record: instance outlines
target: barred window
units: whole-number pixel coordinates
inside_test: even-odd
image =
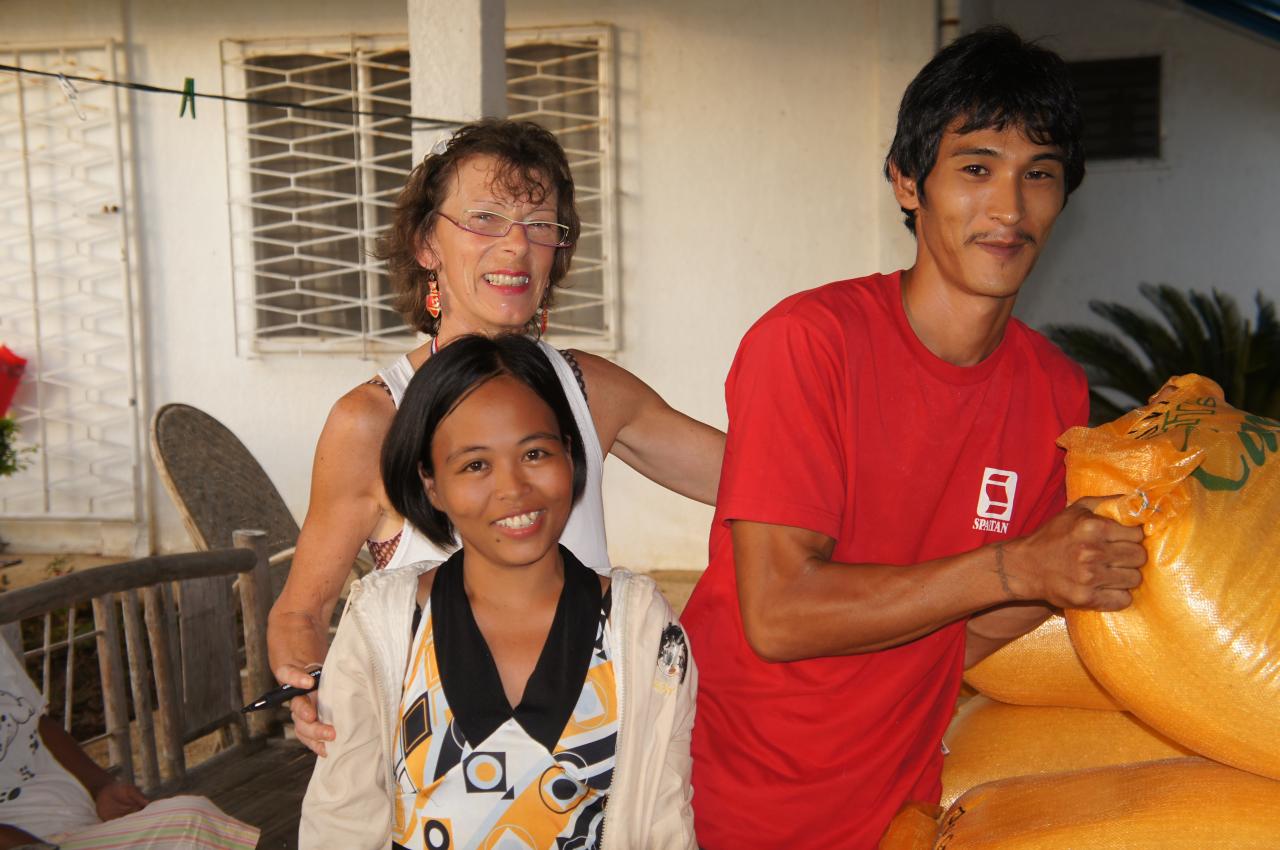
[[[404,35],[320,41],[228,41],[223,43],[224,91],[234,95],[334,108],[334,112],[294,110],[251,104],[231,104],[226,111],[238,350],[248,355],[337,353],[376,357],[413,347],[417,340],[390,305],[394,295],[382,264],[372,257],[377,238],[389,224],[395,199],[412,166],[410,115],[409,53]],[[558,344],[605,351],[616,348],[616,269],[613,260],[613,192],[608,85],[609,30],[594,28],[566,30],[517,29],[508,34],[508,97],[511,116],[537,121],[555,132],[567,150],[575,177],[584,229],[571,272],[552,314],[548,335]]]
[[[137,339],[143,323],[134,242],[136,190],[130,163],[136,150],[131,139],[130,99],[118,88],[80,83],[75,101],[69,100],[55,77],[0,73],[0,341],[30,361],[10,414],[16,420],[26,468],[0,482],[0,520],[57,523],[42,534],[67,546],[91,544],[126,551],[145,539],[149,511],[144,471],[146,365]],[[113,40],[55,45],[0,45],[0,62],[39,71],[118,80],[128,48]]]
[[[1160,108],[1161,58],[1149,57],[1071,62],[1068,68],[1078,96],[1084,120],[1084,142],[1086,154],[1090,161],[1125,159],[1158,159],[1161,154],[1161,117]]]
[[[570,273],[557,294],[548,332],[560,345],[606,352],[617,348],[618,313],[614,184],[610,74],[611,30],[597,27],[560,30],[514,29],[507,33],[507,96],[509,117],[535,121],[555,132],[566,152],[574,176],[576,204],[583,224]]]

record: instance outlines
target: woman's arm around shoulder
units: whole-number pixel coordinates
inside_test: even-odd
[[[574,350],[573,355],[581,367],[587,390],[589,406],[604,453],[612,453],[644,476],[673,491],[706,504],[714,505],[718,486],[725,439],[723,432],[673,409],[651,388],[630,372],[601,357]]]
[[[299,837],[299,850],[340,847],[355,850],[379,850],[390,845],[393,811],[388,783],[390,753],[385,750],[379,695],[375,687],[370,651],[353,617],[343,617],[325,665],[319,696],[322,718],[337,728],[337,736],[327,745],[328,757],[318,759],[303,801]]]
[[[280,683],[310,688],[309,666],[323,662],[327,651],[329,623],[343,583],[363,543],[373,533],[381,515],[381,481],[379,467],[381,447],[396,408],[382,389],[365,384],[347,393],[333,406],[319,439],[314,459],[309,504],[286,585],[271,610],[268,625],[268,645],[273,672]],[[323,755],[324,743],[333,731],[316,723],[313,707],[294,704],[295,723],[301,740]]]

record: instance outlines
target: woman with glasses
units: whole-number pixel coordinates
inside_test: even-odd
[[[559,352],[541,340],[555,291],[567,274],[580,228],[571,173],[563,150],[551,133],[532,123],[489,119],[466,125],[416,167],[398,199],[394,222],[380,250],[399,293],[397,306],[410,325],[431,339],[340,399],[330,413],[316,448],[310,502],[287,583],[270,614],[268,639],[273,670],[279,682],[309,689],[313,681],[307,673],[322,663],[328,648],[328,625],[345,578],[361,546],[367,545],[378,567],[390,569],[450,555],[403,518],[389,502],[378,473],[383,440],[411,377],[434,353],[461,335],[523,332],[538,338],[568,397],[585,444],[587,482],[560,540],[582,563],[603,574],[609,571],[601,496],[602,459],[610,452],[650,479],[674,491],[707,504],[714,503],[723,448],[723,433],[673,410],[644,382],[607,360],[581,352]],[[292,706],[297,736],[320,755],[335,730],[318,722],[310,699],[294,699]]]

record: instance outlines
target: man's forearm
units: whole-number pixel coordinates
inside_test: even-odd
[[[1093,514],[1082,502],[1063,511],[1028,536],[984,546],[964,553],[914,565],[841,564],[830,560],[836,541],[817,532],[772,524],[733,521],[732,530],[740,606],[748,643],[765,660],[782,661],[883,650],[917,639],[959,619],[1003,604],[1042,601],[1054,606],[1107,611],[1125,608],[1131,601],[1130,590],[1139,584],[1146,554],[1141,544],[1141,529],[1127,528]],[[1005,625],[1010,640],[1036,616],[1026,612]]]
[[[759,539],[756,530],[774,528],[750,523],[734,523],[733,533],[739,568],[739,595],[747,637],[756,653],[768,661],[791,661],[824,656],[849,655],[882,650],[914,640],[964,617],[1010,599],[996,573],[995,558],[989,547],[916,565],[845,564],[815,557],[808,558],[802,570],[761,570],[755,559],[773,547]],[[794,552],[774,551],[773,558],[796,558]],[[744,575],[743,568],[757,570],[751,578]],[[756,553],[743,559],[744,552]]]
[[[967,626],[966,643],[965,669],[972,667],[1010,642],[1036,629],[1052,614],[1053,610],[1050,606],[1038,603],[1012,603],[999,606],[976,615],[970,619]]]

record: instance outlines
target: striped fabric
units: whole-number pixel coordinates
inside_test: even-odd
[[[179,796],[152,802],[142,811],[80,830],[50,837],[62,850],[114,850],[121,847],[130,850],[176,850],[180,848],[222,850],[254,850],[260,831],[227,815],[205,797]]]

